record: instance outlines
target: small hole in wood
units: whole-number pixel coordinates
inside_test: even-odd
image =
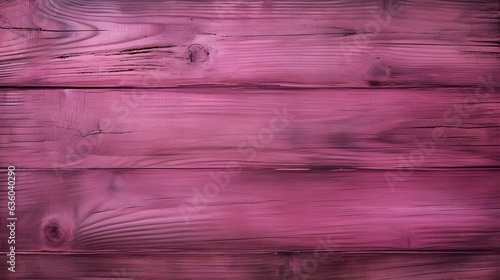
[[[192,63],[199,63],[208,60],[209,53],[202,45],[198,44],[191,44],[188,49],[189,57],[189,61]]]
[[[65,233],[57,222],[50,222],[43,227],[43,233],[45,237],[49,244],[56,246],[64,242],[66,238],[66,237]]]
[[[367,72],[368,77],[367,75],[369,85],[373,87],[374,86],[380,86],[386,81],[390,78],[391,74],[390,73],[390,67],[388,67],[382,63],[377,63],[377,64],[369,68]]]

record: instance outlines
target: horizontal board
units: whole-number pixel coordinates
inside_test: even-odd
[[[497,203],[500,197],[498,171],[417,171],[394,187],[390,187],[382,171],[349,171],[327,172],[295,171],[187,170],[170,170],[154,169],[130,170],[117,170],[45,171],[17,171],[16,176],[16,247],[19,252],[47,251],[80,252],[157,252],[161,251],[202,252],[280,252],[309,251],[317,249],[335,251],[394,250],[424,251],[429,250],[500,250],[500,208]],[[6,196],[0,197],[1,205],[7,205]],[[6,215],[7,207],[1,207],[2,215]],[[7,237],[7,228],[3,227],[1,233]],[[6,246],[6,239],[1,239],[1,247]]]
[[[149,87],[169,87],[185,85],[289,85],[305,87],[394,87],[475,86],[477,77],[492,74],[498,81],[500,77],[498,45],[498,0],[469,1],[415,1],[381,0],[359,1],[341,0],[319,1],[152,1],[79,1],[43,0],[33,1],[11,0],[0,3],[0,86]]]
[[[247,255],[229,254],[225,255],[203,254],[195,255],[187,254],[139,255],[104,255],[100,254],[84,255],[56,255],[50,254],[20,255],[16,273],[10,273],[6,279],[47,279],[54,280],[65,279],[88,280],[118,279],[125,280],[207,279],[282,280],[309,279],[321,280],[368,279],[422,279],[431,280],[454,279],[467,280],[471,279],[486,280],[494,279],[500,272],[499,255],[484,253],[388,253],[384,254],[362,253],[319,253],[280,255],[257,254]]]
[[[476,88],[452,89],[381,89],[377,90],[295,89],[221,88],[146,90],[1,90],[0,95],[0,150],[0,166],[14,165],[20,168],[54,169],[69,168],[224,168],[229,164],[236,164],[244,168],[381,169],[415,170],[420,169],[470,167],[478,168],[499,167],[500,155],[500,96],[497,88],[483,85]]]

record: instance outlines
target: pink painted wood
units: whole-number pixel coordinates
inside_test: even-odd
[[[498,255],[491,254],[451,253],[387,253],[383,254],[365,253],[338,253],[331,254],[325,253],[277,254],[184,254],[180,253],[162,254],[107,254],[73,255],[44,254],[23,256],[23,266],[31,269],[23,269],[16,274],[17,279],[75,279],[79,280],[114,279],[128,280],[133,279],[164,280],[192,279],[328,279],[469,279],[490,280],[500,273],[500,267],[498,263]],[[57,269],[46,269],[57,263]],[[318,263],[315,270],[313,264]]]
[[[52,171],[23,171],[19,173],[19,212],[23,218],[19,223],[19,231],[24,233],[18,249],[25,251],[104,252],[130,252],[185,251],[211,253],[236,252],[240,253],[302,251],[310,251],[321,245],[336,251],[395,250],[403,251],[496,250],[500,248],[500,224],[496,222],[500,217],[497,171],[419,171],[407,177],[405,182],[391,190],[381,171],[294,171],[246,170],[230,172],[226,170],[152,169],[114,169],[102,170],[66,171],[62,174]],[[56,239],[42,230],[51,225],[59,229],[61,238]]]
[[[251,168],[379,169],[397,169],[411,161],[412,169],[472,167],[477,168],[498,167],[500,159],[500,128],[499,124],[500,100],[497,89],[491,93],[484,87],[468,89],[371,89],[282,89],[270,90],[243,88],[143,90],[32,90],[28,91],[4,90],[2,96],[4,126],[0,128],[2,153],[0,159],[1,165],[14,164],[27,168],[43,169],[62,168],[224,168],[230,163]],[[473,100],[477,88],[480,94]]]
[[[0,279],[281,279],[497,279],[500,274],[499,142],[500,136],[498,1],[327,0],[323,1],[251,0],[213,1],[135,0],[120,1],[0,0],[0,166],[16,165],[17,273],[7,272],[7,194],[3,187],[0,197]]]
[[[1,28],[0,33],[0,85],[7,86],[134,87],[152,87],[192,85],[240,85],[318,87],[420,87],[443,86],[476,86],[478,76],[493,75],[496,80],[500,79],[498,64],[498,2],[493,0],[471,1],[408,1],[380,0],[360,1],[340,0],[318,1],[177,1],[173,0],[153,1],[75,1],[45,0],[33,1],[11,0],[0,3]]]

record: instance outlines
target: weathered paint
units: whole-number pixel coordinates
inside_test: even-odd
[[[7,191],[0,193],[0,279],[465,279],[497,279],[500,274],[500,195],[500,116],[498,52],[499,1],[403,1],[381,0],[357,1],[337,0],[315,1],[175,1],[171,0],[117,1],[8,0],[0,2],[0,166],[16,165],[16,273],[7,272]],[[0,178],[6,184],[6,172]]]

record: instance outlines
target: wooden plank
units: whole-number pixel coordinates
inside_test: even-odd
[[[481,167],[499,167],[500,155],[500,106],[498,88],[478,88],[417,90],[413,89],[346,90],[330,89],[307,90],[303,89],[209,88],[203,89],[133,90],[34,90],[24,91],[4,89],[1,93],[0,166],[14,165],[20,168],[52,169],[69,168],[226,168],[226,164],[236,164],[244,168],[257,168],[376,169],[413,170],[433,168]]]
[[[320,1],[132,1],[54,1],[45,0],[31,1],[13,0],[0,3],[0,86],[151,87],[170,87],[182,85],[237,85],[246,84],[269,85],[289,85],[305,87],[397,87],[474,86],[478,77],[492,74],[497,81],[500,77],[498,45],[498,0],[468,1],[383,1],[379,0],[361,1],[338,0]]]
[[[330,172],[296,171],[180,170],[151,169],[121,170],[85,170],[64,172],[62,183],[54,171],[18,171],[16,184],[17,252],[49,251],[90,253],[103,252],[156,252],[161,251],[204,252],[284,252],[313,250],[322,244],[331,250],[352,251],[377,250],[498,250],[500,246],[500,209],[497,203],[500,197],[498,171],[418,171],[407,177],[405,182],[392,189],[387,183],[383,171],[346,171]],[[2,196],[0,203],[7,205],[6,196]]]
[[[234,254],[126,254],[118,255],[100,254],[80,255],[32,254],[20,256],[18,270],[5,279],[47,279],[54,280],[65,279],[88,280],[119,279],[124,280],[139,279],[158,280],[175,279],[199,279],[292,280],[312,279],[316,280],[375,279],[424,279],[428,280],[457,279],[467,279],[489,280],[494,279],[500,271],[499,255],[492,253],[381,253],[353,253],[335,252],[317,253],[289,254],[288,255],[252,254],[248,255]]]

